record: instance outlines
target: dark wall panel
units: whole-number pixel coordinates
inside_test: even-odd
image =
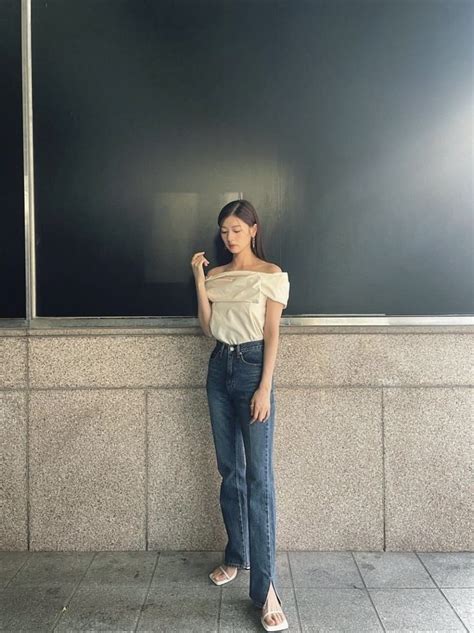
[[[1,0],[0,5],[0,183],[0,318],[25,318],[26,311],[24,236],[23,152],[22,127],[22,78],[21,55],[21,19],[20,0]]]
[[[38,316],[195,316],[197,307],[189,262],[193,252],[205,249],[212,266],[218,263],[216,217],[221,207],[240,192],[255,204],[263,222],[267,255],[290,273],[291,295],[286,314],[473,314],[474,306],[472,271],[473,222],[472,159],[472,56],[470,51],[473,5],[469,2],[330,1],[159,0],[34,0],[33,5],[33,69]]]
[[[37,229],[38,233],[38,315],[197,315],[189,261],[194,250],[211,249],[218,210],[242,188],[267,218],[267,231],[278,221],[276,141],[277,133],[274,65],[277,48],[270,32],[276,30],[278,16],[269,3],[120,1],[74,2],[50,1],[33,4],[33,54]],[[279,257],[280,246],[273,243],[273,257]]]
[[[394,315],[474,314],[473,94],[473,3],[454,0],[333,1],[283,3],[281,10],[282,37],[279,61],[281,152],[282,213],[291,227],[282,257],[290,270],[297,272],[298,293],[293,285],[291,313],[384,313]]]

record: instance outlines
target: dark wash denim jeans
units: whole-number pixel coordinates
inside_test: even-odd
[[[258,420],[251,422],[250,400],[259,386],[263,368],[264,339],[231,345],[217,340],[209,359],[206,388],[218,469],[221,476],[220,503],[228,539],[223,563],[241,568],[250,569],[250,597],[260,609],[264,605],[271,583],[281,604],[276,584],[275,546],[276,540],[276,503],[273,466],[273,443],[275,420],[275,402],[273,384],[270,393],[270,415],[265,422]]]

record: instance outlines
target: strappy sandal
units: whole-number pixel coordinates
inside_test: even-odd
[[[262,615],[261,620],[262,625],[266,631],[280,631],[288,629],[288,623],[284,614],[282,610],[271,610]],[[268,624],[264,618],[271,614],[275,614],[279,613],[283,615],[283,621],[275,624]]]
[[[261,623],[266,631],[280,631],[288,629],[289,627],[286,617],[283,612],[281,608],[277,610],[270,610],[265,612],[261,617]],[[283,621],[275,624],[270,624],[265,621],[265,618],[271,614],[275,614],[278,613],[283,615]]]
[[[229,575],[222,565],[220,565],[219,568],[223,573],[223,574],[227,577],[221,580],[214,580],[213,575],[216,570],[214,570],[209,574],[209,578],[211,579],[214,584],[219,585],[228,584],[226,583],[230,582],[236,578],[238,572],[238,568],[235,568],[235,572],[233,576],[229,576]]]

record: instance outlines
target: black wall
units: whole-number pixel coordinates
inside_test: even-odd
[[[32,0],[32,23],[38,316],[197,316],[197,306],[190,264],[192,253],[204,249],[213,266],[218,264],[216,217],[221,207],[240,192],[255,205],[263,223],[267,257],[290,273],[290,301],[284,315],[319,314],[368,314],[413,315],[474,314],[472,141],[473,75],[472,46],[474,5],[471,1],[262,0]],[[18,156],[21,139],[8,143]],[[22,217],[13,204],[10,216]]]
[[[1,0],[0,5],[0,318],[24,318],[26,311],[24,236],[24,211],[22,101],[21,34],[21,21],[20,2],[16,0]]]

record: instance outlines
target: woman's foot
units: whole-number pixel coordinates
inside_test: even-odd
[[[228,581],[236,577],[237,573],[237,567],[226,565],[224,564],[219,566],[211,572],[210,576],[215,582]],[[222,571],[225,570],[226,574]]]
[[[286,619],[279,602],[274,589],[273,584],[271,584],[262,612],[262,618],[265,623],[270,626],[281,625],[286,622],[286,628],[288,628],[286,621]]]

